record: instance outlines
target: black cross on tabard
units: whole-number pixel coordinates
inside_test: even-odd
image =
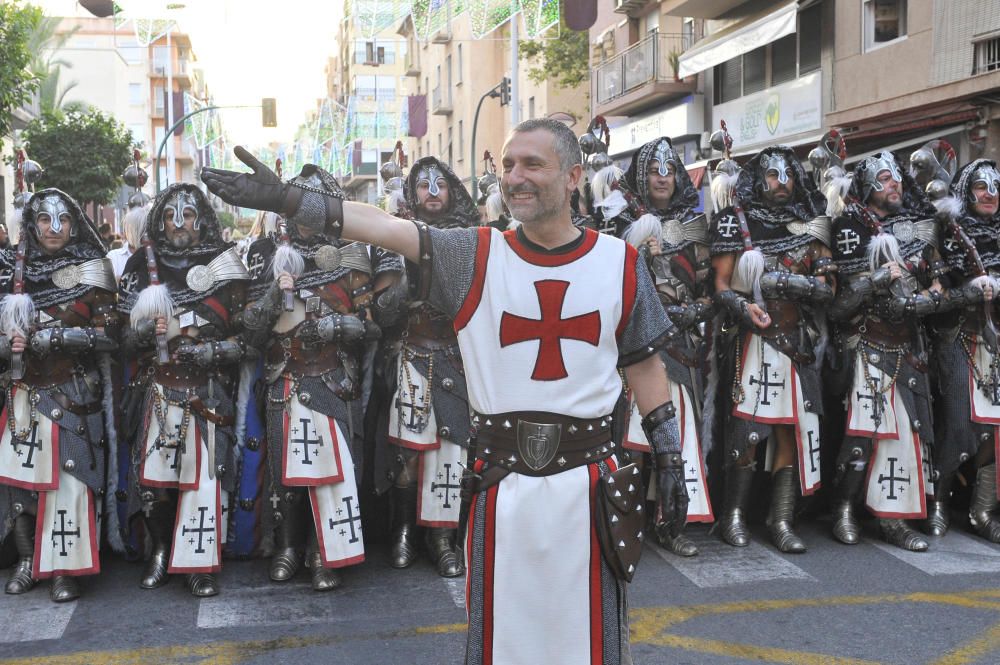
[[[175,431],[173,444],[169,444],[165,442],[166,438],[162,433],[157,438],[153,445],[156,450],[166,450],[168,455],[172,454],[170,469],[178,469],[178,455],[181,449],[180,435],[181,437],[182,424],[179,423],[174,426]]]
[[[404,424],[408,429],[415,430],[423,424],[423,418],[418,416],[418,406],[415,402],[415,398],[412,402],[407,402],[402,398],[395,399],[395,407],[399,415],[408,421]],[[409,384],[409,394],[415,396],[419,385]],[[407,413],[408,411],[408,415],[403,415]]]
[[[75,530],[67,530],[67,527],[72,527],[73,523],[71,519],[67,522],[66,518],[67,510],[61,509],[57,510],[58,526],[54,522],[53,526],[52,539],[53,548],[60,548],[59,556],[63,557],[68,556],[67,547],[73,547],[73,542],[71,541],[67,544],[67,537],[72,537],[81,538],[81,532],[79,524]],[[61,541],[57,547],[56,540],[58,537]]]
[[[193,523],[196,521],[200,524],[195,528],[190,528],[185,525],[182,526],[182,537],[190,533],[197,535],[198,543],[194,553],[201,554],[205,553],[203,537],[207,533],[215,533],[215,528],[214,523],[215,519],[214,515],[209,516],[209,521],[212,526],[205,526],[207,512],[209,508],[206,506],[198,506],[199,514],[197,518],[193,517],[189,520]],[[208,542],[210,544],[214,543],[214,538],[209,537]],[[188,543],[193,544],[193,538],[191,538]]]
[[[771,363],[762,362],[762,378],[759,379],[751,375],[749,382],[752,385],[757,384],[763,387],[763,393],[761,397],[760,403],[766,406],[770,405],[769,396],[777,398],[779,392],[775,391],[771,391],[771,388],[785,388],[785,381],[777,382],[771,382],[769,375],[770,373],[776,380],[779,376],[778,372],[770,372]]]
[[[718,226],[718,230],[720,235],[725,238],[732,238],[739,227],[737,222],[731,217],[726,217],[725,220],[720,222]]]
[[[360,530],[361,517],[359,513],[355,514],[352,502],[355,498],[352,495],[341,499],[346,506],[347,517],[339,520],[329,519],[329,527],[332,531],[338,525],[346,525],[350,530],[350,536],[349,543],[354,543],[358,541],[358,533]],[[338,533],[343,536],[347,534],[346,530],[342,528]],[[336,514],[341,516],[344,512],[343,509],[337,509]],[[359,523],[356,530],[355,526],[355,522]]]
[[[895,465],[899,458],[893,457],[887,457],[890,469],[888,475],[880,473],[878,479],[880,484],[885,481],[889,481],[889,491],[886,498],[890,500],[898,500],[899,497],[896,494],[896,482],[908,484],[911,482],[911,476],[896,476]],[[905,491],[906,487],[900,487],[899,490],[901,492]],[[898,472],[902,473],[902,466]]]
[[[458,496],[450,491],[453,489],[460,489],[460,484],[451,482],[458,479],[457,473],[452,472],[452,463],[443,463],[444,471],[443,475],[440,471],[437,475],[438,478],[444,477],[444,482],[431,482],[431,488],[432,492],[442,489],[444,490],[443,494],[437,494],[439,499],[443,498],[443,508],[452,508],[450,501]]]
[[[265,258],[260,254],[255,252],[249,259],[247,264],[248,272],[253,280],[261,275],[265,267]]]
[[[820,447],[821,443],[817,433],[811,430],[807,430],[808,444],[808,455],[812,474],[817,471],[817,463],[819,459]]]
[[[836,243],[839,250],[845,254],[852,254],[860,243],[860,235],[849,229],[842,229],[838,234]]]
[[[32,422],[28,440],[21,440],[14,436],[10,439],[18,456],[23,456],[23,451],[19,450],[20,446],[24,446],[28,447],[27,459],[22,463],[22,468],[34,468],[33,457],[35,450],[41,451],[42,447],[42,442],[38,440],[37,433],[38,422]]]
[[[884,394],[880,392],[880,378],[876,377],[871,377],[869,381],[873,390],[872,394],[864,394],[860,391],[856,391],[856,399],[860,401],[866,399],[869,403],[861,405],[862,409],[867,410],[871,409],[872,413],[871,416],[876,428],[880,426],[883,409],[886,401]]]
[[[313,461],[310,457],[310,446],[322,447],[323,443],[322,437],[310,438],[308,432],[312,422],[310,418],[299,418],[302,428],[302,436],[298,438],[294,438],[290,440],[291,444],[301,445],[303,457],[301,461],[305,465],[312,465]],[[291,433],[298,433],[299,428],[293,428]],[[299,454],[299,449],[295,448],[292,452]]]
[[[696,474],[697,472],[693,464],[688,470],[685,479],[685,483],[689,486],[688,491],[689,495],[693,495],[698,492],[699,482]]]

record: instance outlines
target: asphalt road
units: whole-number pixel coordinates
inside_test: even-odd
[[[636,665],[778,663],[810,665],[878,663],[947,665],[1000,663],[1000,547],[986,543],[958,527],[922,554],[906,554],[877,540],[872,522],[866,525],[866,540],[853,548],[838,544],[828,537],[829,523],[812,522],[800,528],[811,548],[805,555],[780,555],[768,542],[762,528],[755,528],[753,545],[739,550],[723,545],[700,524],[690,528],[703,553],[694,559],[679,559],[649,544],[630,590],[633,655]],[[214,663],[461,664],[464,638],[463,581],[442,581],[423,559],[411,569],[398,571],[388,567],[386,548],[377,545],[363,565],[347,570],[343,589],[323,595],[310,591],[306,570],[285,586],[268,582],[265,561],[227,561],[221,577],[222,593],[213,599],[192,599],[179,579],[154,592],[137,588],[141,566],[110,558],[100,578],[87,578],[80,601],[59,606],[49,602],[46,582],[25,596],[0,596],[0,665]]]

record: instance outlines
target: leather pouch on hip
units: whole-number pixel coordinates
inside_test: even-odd
[[[596,525],[600,546],[605,560],[617,578],[631,582],[641,555],[645,520],[643,509],[643,488],[640,471],[634,462],[598,479],[596,491]]]

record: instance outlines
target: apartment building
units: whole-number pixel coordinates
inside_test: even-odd
[[[512,115],[510,106],[501,106],[499,98],[485,96],[512,73],[510,21],[481,38],[474,38],[472,17],[459,0],[443,0],[439,12],[445,19],[438,22],[428,35],[418,35],[411,16],[404,17],[397,32],[406,42],[405,74],[411,81],[412,94],[425,96],[427,103],[426,131],[417,139],[415,157],[433,155],[450,164],[458,176],[466,180],[480,176],[484,170],[483,154],[487,149],[492,153],[498,166],[504,141],[512,126]],[[537,84],[529,78],[529,70],[534,63],[521,59],[518,65],[518,116],[520,120],[543,117],[557,117],[582,132],[589,120],[586,85],[576,89],[563,89],[550,79]],[[558,31],[552,30],[541,38],[558,39]],[[411,130],[416,126],[411,118]]]

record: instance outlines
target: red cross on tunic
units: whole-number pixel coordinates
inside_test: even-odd
[[[596,310],[585,314],[563,319],[562,311],[569,282],[554,280],[542,280],[534,282],[541,313],[541,319],[530,319],[503,311],[500,325],[500,342],[502,347],[527,341],[540,340],[539,348],[531,379],[541,381],[559,380],[568,377],[562,354],[561,339],[571,339],[585,342],[594,346],[598,345],[601,329],[600,313]]]

